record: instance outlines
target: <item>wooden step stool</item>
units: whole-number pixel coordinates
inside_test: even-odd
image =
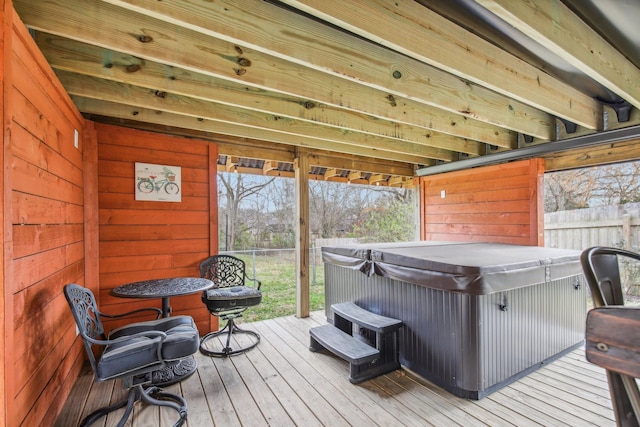
[[[334,314],[334,325],[328,324],[310,329],[310,350],[314,352],[325,349],[350,363],[350,373],[349,380],[353,383],[358,383],[400,368],[399,357],[399,343],[398,330],[402,325],[402,321],[373,313],[362,308],[351,302],[332,304],[331,308]],[[359,329],[354,337],[354,324]]]

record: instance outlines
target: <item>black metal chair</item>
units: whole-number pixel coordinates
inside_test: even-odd
[[[202,338],[200,346],[200,351],[208,356],[225,357],[245,352],[255,347],[260,342],[260,337],[256,332],[242,329],[236,325],[235,320],[240,317],[247,308],[260,304],[262,299],[261,286],[261,281],[247,276],[244,261],[236,257],[228,255],[216,255],[208,258],[200,264],[200,276],[214,281],[214,287],[203,292],[202,299],[211,314],[227,322],[223,328],[215,332],[211,332]],[[248,343],[234,344],[232,338],[234,334],[242,334],[248,338]],[[217,338],[226,334],[226,345],[222,344]],[[253,286],[247,286],[247,281],[253,282]],[[231,345],[239,346],[234,349]]]
[[[187,416],[187,403],[181,396],[165,392],[151,384],[152,373],[166,366],[166,362],[193,355],[198,350],[199,334],[193,319],[188,316],[177,316],[133,323],[114,329],[106,336],[102,321],[103,318],[118,318],[149,310],[154,311],[158,318],[161,313],[159,309],[150,308],[142,309],[116,315],[109,315],[99,311],[93,294],[89,289],[70,283],[64,287],[64,293],[70,307],[94,373],[95,382],[121,379],[124,387],[129,389],[127,398],[120,402],[97,410],[90,414],[82,421],[81,426],[88,426],[110,412],[127,406],[118,426],[123,426],[129,417],[136,401],[140,400],[148,404],[171,407],[178,412],[179,418],[174,427],[182,426]]]
[[[593,304],[596,309],[608,306],[624,306],[624,297],[622,277],[620,271],[620,263],[633,260],[640,261],[640,254],[626,250],[608,247],[593,247],[583,251],[581,255],[581,262],[586,280],[590,288]],[[607,350],[607,346],[590,345],[588,338],[586,354],[588,360],[606,369],[611,398],[618,426],[640,426],[640,393],[635,378],[616,370],[615,364],[611,358],[603,358],[595,352]],[[588,315],[588,321],[596,318]],[[587,328],[588,332],[590,328],[589,322]]]

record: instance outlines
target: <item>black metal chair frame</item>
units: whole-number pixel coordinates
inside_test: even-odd
[[[127,397],[121,401],[109,406],[97,409],[82,420],[80,426],[89,426],[102,417],[113,411],[126,407],[125,412],[117,425],[119,427],[124,426],[132,411],[136,401],[140,400],[146,404],[170,407],[178,412],[179,418],[173,427],[179,427],[185,422],[187,415],[187,405],[185,400],[180,396],[170,393],[163,392],[161,388],[151,385],[152,373],[166,366],[166,363],[161,356],[163,343],[167,337],[166,332],[149,330],[130,335],[121,336],[115,339],[107,339],[101,318],[120,318],[147,311],[155,313],[158,320],[163,312],[157,308],[144,308],[128,312],[113,315],[104,313],[98,310],[94,295],[90,290],[76,284],[67,284],[64,288],[64,294],[69,304],[90,362],[96,382],[121,379],[123,386],[129,390]],[[103,347],[134,341],[139,337],[152,338],[156,343],[157,347],[158,363],[123,372],[119,374],[103,378],[98,375],[98,364],[101,356],[94,355],[94,346]]]
[[[626,257],[640,262],[640,254],[623,249],[599,246],[588,248],[581,253],[581,262],[586,280],[590,288],[593,302],[595,308],[616,305],[620,306],[625,305],[619,266],[619,257]],[[640,426],[640,393],[635,378],[619,373],[607,369],[607,376],[614,410],[618,426]]]
[[[255,290],[261,290],[261,281],[256,278],[252,278],[247,275],[244,261],[231,255],[214,255],[201,262],[199,269],[202,277],[214,281],[214,287],[204,292],[202,296],[202,300],[208,308],[211,314],[226,322],[225,326],[217,331],[208,333],[201,339],[200,350],[205,355],[216,357],[227,357],[246,352],[257,346],[260,341],[260,335],[256,332],[240,328],[234,320],[242,316],[244,311],[260,302],[253,301],[250,305],[242,305],[242,301],[235,302],[232,297],[226,300],[221,300],[219,305],[207,299],[207,293],[223,288],[246,288],[247,281],[253,282]],[[232,338],[234,334],[244,334],[252,338],[250,344],[234,349],[232,345]],[[212,350],[207,347],[207,343],[214,338],[226,335],[226,345],[219,351]]]

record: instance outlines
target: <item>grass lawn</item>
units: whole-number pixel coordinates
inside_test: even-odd
[[[249,322],[285,316],[295,314],[296,308],[295,259],[292,252],[274,252],[278,255],[267,255],[235,254],[246,262],[247,275],[252,278],[255,264],[255,275],[262,283],[263,298],[261,304],[250,308],[243,314],[242,321]],[[324,271],[323,264],[318,260],[316,264],[314,281],[313,269],[310,273],[310,311],[324,309]]]

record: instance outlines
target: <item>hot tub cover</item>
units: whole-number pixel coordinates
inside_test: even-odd
[[[488,294],[551,281],[581,274],[580,251],[530,246],[526,246],[492,243],[436,242],[423,241],[419,242],[388,244],[358,245],[347,247],[322,247],[324,262],[358,270],[368,275],[376,274],[384,277],[433,288],[476,295]]]

